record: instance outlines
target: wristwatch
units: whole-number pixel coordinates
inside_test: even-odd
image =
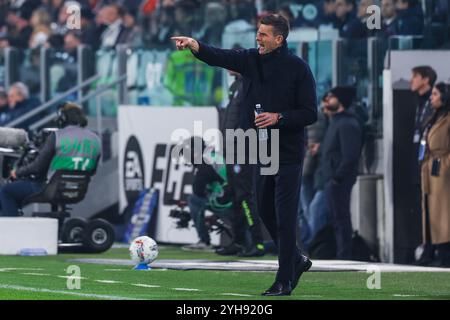
[[[282,113],[278,113],[278,116],[277,123],[279,126],[283,126],[285,123],[285,119]]]

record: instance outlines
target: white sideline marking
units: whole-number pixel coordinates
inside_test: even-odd
[[[253,295],[244,294],[228,293],[223,293],[220,295],[231,296],[239,296],[246,297],[250,297]]]
[[[103,299],[110,300],[141,300],[138,299],[127,297],[108,295],[91,294],[85,293],[81,293],[73,291],[52,290],[50,289],[40,288],[26,287],[14,285],[4,285],[0,284],[0,289],[5,289],[21,291],[36,292],[45,293],[60,294],[76,296],[80,297],[93,298]]]
[[[60,275],[56,277],[61,278],[74,280],[76,279],[79,280],[84,280],[88,278],[77,276],[62,276]]]
[[[112,284],[121,283],[120,281],[110,280],[93,280],[96,282],[103,283]]]
[[[198,289],[187,288],[171,288],[178,291],[202,291]]]
[[[52,276],[49,274],[39,273],[35,273],[29,272],[31,273],[21,273],[22,275],[26,275],[41,276]]]
[[[162,286],[157,285],[153,285],[141,284],[131,284],[131,285],[139,287],[150,288],[159,288]]]
[[[394,297],[418,297],[421,295],[417,295],[401,294],[393,294]]]
[[[41,268],[0,268],[0,272],[6,272],[19,270],[28,271],[26,270],[33,271],[41,271],[45,269]]]
[[[126,269],[104,269],[104,271],[112,272],[121,271],[130,271]]]

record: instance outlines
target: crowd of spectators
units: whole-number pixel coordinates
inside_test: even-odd
[[[252,32],[256,30],[259,18],[270,12],[278,12],[286,17],[290,23],[292,29],[305,27],[322,29],[333,28],[338,30],[340,37],[350,39],[363,39],[370,36],[378,36],[384,39],[397,35],[427,35],[427,26],[437,22],[448,26],[448,1],[433,0],[434,8],[425,10],[422,0],[125,0],[10,0],[0,0],[0,56],[4,47],[16,47],[23,57],[19,73],[19,80],[27,85],[31,96],[40,95],[40,47],[54,48],[58,52],[64,52],[63,61],[64,76],[54,83],[54,93],[63,93],[77,82],[77,49],[82,45],[88,45],[94,50],[115,48],[118,44],[126,44],[135,47],[141,46],[158,49],[174,48],[170,37],[176,35],[187,35],[215,46],[225,47],[234,45],[225,35],[247,34],[246,43],[255,41]],[[381,29],[370,30],[367,26],[371,15],[367,13],[367,8],[374,4],[381,8]],[[79,22],[74,15],[73,7],[79,8]],[[448,32],[443,32],[443,38],[448,37]],[[74,22],[79,23],[74,30]],[[441,35],[436,31],[435,36]]]
[[[255,28],[259,17],[268,12],[280,12],[290,21],[291,28],[308,27],[320,28],[329,27],[338,29],[342,38],[362,38],[375,35],[386,37],[397,35],[424,35],[425,23],[430,24],[436,22],[448,23],[448,3],[444,1],[435,1],[435,5],[425,17],[422,1],[418,0],[221,0],[132,0],[128,1],[92,0],[65,1],[61,0],[16,0],[10,1],[0,0],[0,47],[13,46],[22,49],[30,49],[45,46],[63,49],[74,45],[74,37],[80,43],[89,45],[96,50],[100,48],[109,48],[123,43],[135,46],[170,46],[170,36],[180,34],[189,35],[212,44],[220,44],[223,32],[233,24],[239,22],[246,27],[250,26]],[[371,14],[367,14],[367,8],[372,5],[381,7],[382,29],[370,30],[365,23]],[[69,9],[74,5],[79,6],[81,15],[79,29],[71,30],[68,20],[73,12]]]
[[[18,82],[11,85],[8,91],[1,87],[0,88],[0,126],[3,126],[14,119],[18,118],[39,105],[39,100],[34,97],[30,96],[29,89],[23,82]],[[26,128],[26,126],[33,120],[27,121],[19,127]]]

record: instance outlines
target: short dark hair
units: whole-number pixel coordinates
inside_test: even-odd
[[[436,83],[437,75],[435,71],[432,67],[428,66],[417,66],[412,69],[412,73],[414,74],[418,74],[423,78],[428,78],[429,80],[429,84],[430,86],[434,86],[435,81]]]
[[[273,27],[274,36],[275,35],[279,35],[283,36],[283,40],[286,40],[288,36],[289,32],[289,23],[284,17],[279,14],[268,14],[260,19],[260,24],[269,25]]]
[[[58,108],[58,117],[57,121],[60,127],[64,127],[70,125],[77,125],[83,127],[87,126],[88,121],[81,106],[77,104],[70,102],[63,102]]]

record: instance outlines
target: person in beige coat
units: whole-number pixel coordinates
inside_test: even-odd
[[[450,85],[441,82],[434,86],[430,99],[431,106],[433,107],[434,111],[427,124],[421,143],[422,164],[421,169],[422,184],[423,240],[425,244],[432,244],[436,249],[431,265],[442,267],[450,267]]]

